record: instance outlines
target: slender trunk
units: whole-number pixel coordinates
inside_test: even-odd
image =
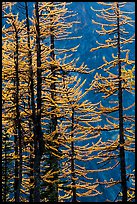
[[[7,152],[6,154],[7,150],[7,136],[5,136],[5,145],[4,149],[5,153],[5,161],[4,165],[5,163],[4,170],[4,174],[5,172],[4,179],[4,199],[3,199],[6,204],[7,187]]]
[[[41,69],[41,54],[40,37],[39,19],[39,17],[38,2],[35,3],[36,19],[36,37],[37,55],[37,126],[36,133],[37,131],[37,136],[34,141],[34,150],[35,154],[34,165],[35,180],[34,197],[34,202],[40,202],[40,162],[42,155],[44,151],[44,144],[42,132],[41,125],[41,88],[42,84]]]
[[[125,157],[124,142],[125,144],[124,136],[123,119],[123,106],[122,95],[122,91],[121,74],[121,60],[120,62],[121,56],[120,36],[120,32],[119,15],[119,6],[117,1],[117,20],[118,36],[118,58],[119,74],[119,90],[118,94],[119,106],[119,131],[120,139],[119,137],[120,143],[120,164],[121,178],[122,194],[122,202],[127,202],[127,189],[126,172],[126,166]]]
[[[14,194],[15,202],[19,202],[19,194],[18,190],[19,176],[18,171],[19,167],[17,166],[19,166],[18,157],[18,140],[16,128],[15,126],[15,132],[14,141],[15,147],[14,145],[15,155],[15,170],[14,185]],[[16,125],[16,122],[15,123]]]
[[[19,78],[18,61],[18,31],[16,30],[16,26],[14,25],[15,30],[16,48],[15,54],[14,57],[15,66],[16,78],[15,82],[16,90],[15,96],[16,110],[16,131],[17,135],[14,137],[16,137],[15,142],[15,153],[17,157],[18,155],[18,149],[19,151],[19,163],[17,158],[16,160],[15,165],[15,202],[20,202],[20,191],[22,179],[22,142],[21,125],[20,117],[19,104]],[[18,171],[18,167],[19,165],[19,169]]]
[[[30,144],[30,187],[31,185],[30,189],[30,193],[29,202],[33,202],[34,194],[34,188],[32,187],[34,183],[33,172],[34,161],[33,157],[34,149],[34,145],[33,143],[35,139],[36,141],[36,116],[35,109],[34,92],[34,82],[33,75],[32,60],[32,56],[30,44],[30,30],[29,21],[28,10],[28,6],[27,2],[25,2],[26,18],[27,31],[28,49],[29,49],[28,52],[29,66],[30,82],[29,80],[30,84],[30,93],[31,97],[30,98],[30,102],[29,102],[31,106],[30,108],[32,108],[32,118],[33,128],[33,132],[34,136],[33,139]],[[30,127],[31,130],[31,121],[29,125]]]
[[[30,163],[30,189],[29,202],[33,202],[34,193],[34,189],[33,187],[34,183],[33,172],[34,161],[33,157],[34,151],[33,142],[32,135],[33,133],[31,120],[29,120],[29,137],[31,141],[30,142],[30,155],[29,159]],[[28,97],[28,109],[31,110],[31,97]],[[29,83],[28,86],[29,88]]]
[[[58,202],[58,186],[57,182],[58,178],[58,173],[55,173],[53,179],[54,184],[49,184],[49,202]],[[58,158],[51,153],[53,152],[50,152],[50,168],[54,171],[52,172],[57,172],[58,170]],[[50,56],[52,60],[55,60],[54,45],[54,39],[53,30],[54,30],[52,26],[51,25],[50,32],[50,47],[51,51]],[[51,132],[54,132],[56,129],[57,123],[57,119],[55,111],[55,107],[52,107],[51,110],[54,114],[51,115]],[[50,88],[52,90],[51,93],[51,97],[54,102],[55,100],[55,95],[56,95],[54,91],[56,89],[56,85],[55,82],[52,82]],[[55,71],[56,67],[51,65],[51,71],[53,79],[52,80],[54,81],[55,74],[56,70]],[[56,144],[55,145],[53,140],[50,145],[55,147],[53,148],[57,149],[58,148]],[[57,139],[58,135],[57,132],[52,140]],[[51,20],[53,16],[51,14]],[[51,11],[53,8],[54,7],[51,7]],[[52,25],[52,22],[51,23]]]
[[[34,183],[33,172],[34,160],[33,158],[34,150],[32,136],[32,130],[33,132],[32,127],[32,125],[30,119],[29,121],[29,134],[31,139],[30,144],[30,155],[29,159],[30,161],[30,189],[29,202],[33,202],[34,193],[34,189],[33,187]],[[28,108],[31,109],[31,105],[29,104],[31,104],[30,97],[28,97]]]
[[[42,81],[41,64],[41,53],[40,36],[40,32],[39,21],[39,17],[38,2],[37,2],[35,6],[36,12],[36,37],[37,53],[37,126],[38,140],[39,146],[40,156],[42,156],[43,152],[45,148],[44,149],[44,144],[42,131],[41,124],[41,110],[42,104],[41,106],[42,102],[41,96],[42,90]]]
[[[74,142],[73,141],[74,135],[73,130],[74,132],[74,108],[72,108],[72,128],[71,132],[72,130],[71,139],[72,139],[71,144],[71,170],[72,174],[71,172],[72,176],[72,186],[73,184],[72,191],[73,197],[72,198],[72,202],[77,202],[76,197],[76,193],[75,180],[76,176],[75,178],[75,173],[74,158],[75,154],[74,149]]]

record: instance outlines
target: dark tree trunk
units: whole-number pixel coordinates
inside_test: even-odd
[[[73,197],[72,198],[72,202],[77,202],[76,198],[76,194],[75,179],[74,181],[75,177],[75,170],[74,161],[75,157],[74,159],[75,155],[74,148],[74,144],[73,139],[74,135],[73,130],[74,132],[74,108],[72,108],[72,128],[71,132],[72,130],[71,139],[72,139],[71,144],[71,165],[72,179],[72,186],[73,184],[72,191]]]
[[[122,194],[122,202],[127,202],[127,189],[126,172],[126,166],[125,157],[124,142],[125,144],[124,136],[123,119],[123,111],[122,90],[121,73],[121,56],[120,35],[120,31],[119,14],[119,6],[117,1],[117,20],[118,36],[118,59],[119,75],[119,89],[118,93],[119,107],[119,131],[120,139],[119,137],[120,143],[120,163],[121,179]]]
[[[58,202],[58,186],[57,182],[54,182],[54,184],[49,184],[49,202]],[[55,94],[54,90],[56,90],[56,83],[54,82],[54,78],[56,74],[56,67],[51,65],[51,71],[53,79],[52,78],[53,82],[51,84],[50,89],[52,90],[51,93],[51,98],[54,102],[56,100],[55,98],[56,94]],[[53,32],[54,30],[52,26],[52,22],[51,21],[50,36],[50,47],[51,51],[50,56],[52,60],[55,60],[54,45],[54,37]],[[58,171],[58,158],[51,153],[53,152],[50,152],[50,169],[54,172]],[[50,131],[53,132],[56,130],[57,122],[57,117],[55,112],[55,108],[54,105],[51,109],[51,110],[54,114],[51,115],[51,124]],[[58,179],[58,173],[55,173],[53,179],[53,181],[57,181]],[[52,146],[54,146],[55,149],[58,149],[58,147],[55,143],[54,145],[54,141],[49,144]],[[58,135],[57,132],[52,140],[57,139]],[[52,14],[51,16],[51,20],[53,18]],[[53,8],[54,7],[51,7],[51,11]]]
[[[16,157],[15,164],[15,202],[20,202],[20,191],[22,179],[22,142],[21,125],[20,117],[19,104],[19,78],[18,61],[18,32],[15,25],[13,23],[13,25],[15,29],[16,48],[15,55],[14,53],[15,70],[16,74],[14,75],[16,76],[15,81],[16,91],[15,95],[16,111],[16,118],[15,122],[16,130],[15,143],[15,156],[16,154],[17,158],[19,153],[19,161],[18,163],[18,158],[17,159]]]
[[[33,171],[34,161],[33,157],[34,151],[33,143],[34,145],[32,138],[32,133],[30,132],[33,132],[31,121],[29,119],[29,132],[30,130],[29,134],[31,139],[30,144],[30,158],[29,156],[30,164],[30,189],[29,202],[33,202],[34,194],[34,186],[33,188],[34,182],[34,175],[33,173],[34,169]],[[31,105],[30,100],[30,96],[28,99],[28,106],[30,110],[31,108],[30,103]]]
[[[30,107],[32,110],[32,118],[33,128],[33,132],[34,136],[33,139],[30,144],[30,185],[32,186],[34,184],[34,180],[33,176],[34,176],[33,170],[34,162],[33,156],[34,150],[34,140],[36,140],[36,116],[35,109],[34,92],[34,84],[33,73],[32,60],[32,56],[30,44],[30,28],[29,24],[28,7],[28,3],[26,2],[25,1],[26,18],[27,32],[28,46],[29,52],[28,50],[29,67],[30,81],[29,79],[30,85],[30,103],[31,107]],[[29,202],[33,202],[34,194],[34,188],[32,187],[30,187],[30,193]],[[30,130],[31,128],[31,121],[30,123]]]
[[[41,69],[41,53],[40,36],[39,19],[39,13],[38,6],[38,2],[35,3],[36,19],[36,37],[37,61],[37,120],[36,133],[36,137],[34,140],[34,150],[35,154],[34,165],[35,184],[34,193],[34,202],[40,202],[40,162],[42,155],[44,151],[44,142],[42,133],[41,122],[41,88],[42,84]]]
[[[7,160],[7,135],[5,135],[5,140],[4,149],[5,155],[4,168],[4,174],[5,172],[4,179],[4,197],[3,201],[6,203],[7,189],[7,178],[8,180],[7,175],[7,169],[8,171],[7,167],[7,163],[8,165]]]
[[[15,154],[15,158],[16,156],[15,161],[15,170],[14,185],[14,194],[15,202],[19,202],[19,194],[18,190],[19,176],[18,172],[19,166],[18,157],[17,159],[18,155],[18,143],[17,132],[15,128],[15,133],[16,135],[14,137],[14,141],[15,147],[14,145]]]

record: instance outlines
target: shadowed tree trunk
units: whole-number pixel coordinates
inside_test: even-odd
[[[120,139],[119,137],[120,143],[120,163],[121,177],[122,193],[122,200],[123,202],[127,202],[127,189],[126,172],[125,156],[124,143],[125,143],[124,136],[123,119],[123,108],[122,93],[122,89],[121,72],[121,56],[120,35],[120,31],[119,14],[119,5],[117,1],[117,21],[118,37],[118,60],[119,76],[119,89],[118,93],[119,107],[119,131]]]
[[[18,63],[18,59],[19,55],[18,50],[19,45],[18,44],[18,31],[15,24],[13,22],[13,26],[15,30],[15,42],[16,40],[15,49],[16,49],[14,54],[15,70],[15,83],[16,91],[15,95],[16,113],[15,126],[16,130],[15,141],[15,155],[18,157],[19,154],[19,158],[16,157],[15,164],[15,187],[14,185],[15,191],[15,202],[20,202],[20,191],[22,179],[22,143],[21,126],[20,116],[19,105],[19,76]],[[19,159],[19,163],[18,160],[18,159]]]
[[[44,151],[44,144],[42,132],[41,125],[41,89],[42,85],[41,70],[41,53],[40,36],[39,19],[39,13],[38,6],[38,2],[35,3],[36,21],[36,41],[37,59],[37,121],[36,132],[36,136],[34,140],[34,150],[35,154],[34,165],[35,184],[34,193],[34,202],[40,202],[40,162],[42,155]]]
[[[8,179],[7,172],[8,168],[7,170],[8,165],[7,167],[8,163],[7,158],[7,134],[5,134],[4,149],[4,158],[5,156],[4,161],[4,175],[5,173],[4,178],[4,199],[3,200],[6,204],[7,190],[7,183]]]
[[[76,202],[77,201],[76,198],[76,194],[75,179],[75,175],[74,160],[75,155],[74,148],[74,143],[73,139],[74,135],[73,130],[74,132],[74,108],[72,108],[72,128],[71,132],[72,130],[71,139],[72,139],[71,144],[71,165],[72,179],[72,186],[73,184],[72,191],[72,195],[73,193],[72,198],[72,202]]]
[[[58,180],[58,173],[55,173],[54,176],[53,181],[54,183],[49,184],[49,201],[52,202],[58,202],[58,185],[56,181]],[[53,80],[50,87],[51,91],[51,98],[54,102],[56,100],[55,97],[56,94],[55,94],[54,90],[56,90],[56,85],[54,81],[54,77],[56,76],[56,67],[52,65],[51,66],[51,71],[53,79],[51,80]],[[53,33],[54,29],[53,26],[51,26],[50,31],[50,47],[51,51],[50,56],[52,60],[55,60],[54,45],[54,37]],[[50,170],[51,168],[53,172],[56,172],[58,169],[58,158],[51,153],[53,152],[50,152]],[[55,108],[54,105],[51,109],[51,110],[54,114],[51,115],[51,125],[50,130],[51,128],[51,133],[55,131],[56,130],[57,122],[57,117],[55,113]],[[50,146],[54,146],[55,150],[56,149],[58,148],[56,144],[53,143],[55,142],[51,142]],[[58,136],[57,132],[54,136],[53,141],[55,138],[56,140]],[[53,16],[51,14],[51,20]],[[51,6],[51,10],[53,9]],[[52,22],[51,23],[52,25]]]
[[[27,40],[29,50],[28,52],[29,66],[30,82],[30,93],[31,97],[30,102],[32,111],[32,115],[33,131],[34,136],[33,140],[30,145],[31,146],[30,149],[30,169],[31,167],[30,172],[30,184],[33,185],[34,181],[33,174],[34,174],[33,170],[34,160],[32,155],[34,150],[33,151],[34,145],[34,140],[36,137],[36,116],[35,109],[34,92],[34,84],[33,73],[32,60],[32,56],[30,44],[30,28],[29,24],[28,9],[28,4],[26,1],[25,3],[26,17],[27,33],[27,38],[28,42]],[[30,187],[30,196],[29,201],[32,202],[33,202],[34,194],[34,188],[32,187]],[[30,125],[31,127],[31,124]]]

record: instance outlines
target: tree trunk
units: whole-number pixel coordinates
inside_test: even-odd
[[[34,164],[33,153],[34,155],[34,150],[33,143],[34,145],[32,138],[32,133],[33,131],[31,122],[29,119],[29,132],[30,130],[29,134],[31,139],[30,144],[30,158],[29,156],[30,164],[30,189],[29,202],[33,202],[34,194],[34,186],[33,188],[34,182],[34,176],[33,172],[34,172],[33,168]],[[28,101],[29,109],[31,109],[30,102],[30,98],[29,96]]]
[[[40,162],[42,155],[44,151],[44,144],[42,132],[41,125],[41,88],[42,84],[41,69],[41,53],[40,36],[39,19],[39,13],[38,6],[38,2],[35,3],[36,19],[36,37],[37,55],[37,120],[36,133],[37,133],[36,137],[34,141],[34,150],[35,154],[34,165],[35,184],[34,193],[34,202],[40,202]]]
[[[19,161],[18,163],[18,158],[17,159],[16,157],[15,166],[15,202],[20,202],[20,191],[22,179],[22,142],[21,125],[20,117],[19,104],[19,78],[18,61],[18,32],[16,28],[16,25],[13,24],[13,25],[15,29],[16,48],[16,50],[14,56],[15,67],[16,77],[15,81],[16,91],[15,95],[16,111],[16,118],[15,123],[16,128],[15,145],[15,155],[18,157],[18,152],[19,154]]]
[[[7,193],[7,178],[8,180],[7,173],[7,169],[8,171],[7,167],[7,163],[8,165],[7,160],[7,135],[5,135],[5,141],[4,148],[5,156],[4,167],[4,171],[5,175],[4,176],[4,199],[3,200],[6,204],[6,199],[7,195],[6,197]]]
[[[74,108],[72,108],[72,128],[71,132],[72,130],[71,139],[72,139],[71,144],[71,167],[72,181],[72,186],[73,184],[72,191],[73,197],[72,198],[72,202],[77,202],[76,198],[76,194],[75,179],[74,181],[75,177],[75,173],[74,158],[75,154],[74,149],[74,144],[73,139],[74,135],[73,130],[74,132]]]
[[[29,51],[28,52],[29,66],[30,82],[30,93],[31,97],[30,98],[30,103],[31,107],[30,107],[32,110],[32,118],[33,128],[33,132],[34,136],[33,139],[30,144],[30,185],[31,185],[30,189],[30,193],[29,202],[33,202],[34,194],[34,187],[31,186],[34,184],[34,171],[33,173],[34,161],[33,157],[34,149],[34,140],[36,140],[36,116],[35,109],[34,92],[34,84],[33,73],[32,60],[32,56],[30,44],[30,29],[29,22],[28,9],[28,5],[26,1],[25,3],[26,17],[27,33],[28,47]],[[31,121],[30,123],[30,130],[31,128]]]
[[[122,91],[121,74],[121,59],[120,36],[120,32],[119,15],[119,6],[117,1],[117,20],[118,36],[118,59],[119,75],[119,89],[118,93],[119,107],[119,131],[120,139],[119,137],[120,143],[120,165],[121,177],[122,193],[122,202],[127,202],[127,189],[126,172],[126,166],[125,157],[124,142],[125,144],[124,136],[123,119],[123,106],[122,95]]]
[[[54,184],[49,184],[49,202],[58,202],[58,186],[57,182],[58,178],[58,173],[55,173],[53,177],[53,180]],[[54,29],[52,26],[52,22],[51,21],[50,35],[50,47],[51,51],[50,55],[51,59],[55,60],[54,45],[54,37],[53,33]],[[54,172],[58,171],[58,158],[51,153],[53,152],[50,152],[50,169]],[[51,109],[51,110],[54,114],[51,115],[51,132],[54,132],[56,130],[57,122],[57,117],[55,113],[55,109],[54,105]],[[55,98],[56,94],[55,94],[54,90],[56,90],[56,84],[55,82],[52,82],[50,88],[52,90],[51,93],[51,98],[54,102],[56,100]],[[56,71],[56,67],[51,65],[51,71],[53,79],[52,80],[54,81],[54,79]],[[53,140],[50,145],[55,147],[53,148],[57,149],[58,148],[56,144],[55,145]],[[57,132],[52,140],[57,139],[58,135]],[[53,16],[51,14],[51,19],[52,21]],[[51,7],[51,11],[53,8],[54,7]]]

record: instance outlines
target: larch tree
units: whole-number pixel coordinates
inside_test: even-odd
[[[30,26],[29,17],[28,10],[29,12],[28,6],[28,2],[25,2],[25,7],[26,21],[27,33],[27,37],[28,55],[28,61],[30,78],[29,82],[30,86],[29,97],[28,101],[29,109],[33,110],[32,111],[32,119],[33,120],[29,121],[30,139],[31,137],[30,146],[30,191],[29,202],[33,202],[34,194],[34,173],[33,169],[34,161],[33,157],[34,153],[34,138],[36,138],[36,113],[35,109],[36,109],[35,105],[34,90],[34,72],[32,62],[32,58],[31,43]]]
[[[100,163],[110,161],[110,157],[116,159],[116,165],[120,163],[121,169],[122,191],[124,196],[126,186],[125,179],[126,174],[122,159],[125,159],[123,153],[126,151],[134,152],[134,118],[128,114],[129,109],[134,107],[134,104],[128,107],[123,107],[122,102],[123,90],[134,94],[134,61],[129,59],[129,50],[126,51],[126,58],[123,57],[121,45],[134,41],[132,37],[125,40],[123,36],[126,31],[121,27],[126,23],[130,24],[131,19],[126,17],[126,14],[117,7],[124,5],[116,2],[111,6],[113,12],[109,14],[109,9],[101,11],[106,14],[105,19],[109,18],[115,20],[114,29],[106,30],[102,23],[102,28],[101,35],[115,33],[116,37],[106,40],[106,45],[101,44],[99,48],[106,47],[115,47],[118,51],[118,56],[114,56],[114,61],[109,62],[104,58],[105,64],[100,67],[104,69],[107,65],[106,71],[108,78],[96,74],[90,89],[83,91],[85,81],[81,82],[78,73],[82,74],[86,74],[90,73],[88,68],[83,64],[77,66],[78,59],[73,58],[73,53],[76,52],[79,45],[71,47],[70,40],[80,38],[72,36],[72,29],[74,24],[79,22],[72,18],[76,15],[69,8],[69,2],[55,2],[35,2],[34,3],[24,2],[20,4],[21,11],[17,14],[15,7],[16,2],[3,2],[3,20],[5,23],[2,30],[2,100],[3,104],[2,111],[2,153],[3,157],[2,164],[2,169],[3,173],[2,178],[2,198],[4,202],[47,202],[70,201],[75,202],[87,196],[93,196],[101,194],[98,189],[100,182],[92,182],[94,178],[92,173],[104,171],[103,169],[100,170],[88,169],[87,161],[101,160]],[[118,105],[108,108],[103,106],[101,102],[93,104],[84,98],[91,89],[104,93],[106,98],[118,92]],[[123,141],[123,131],[120,127],[119,137],[115,140],[101,141],[100,135],[102,131],[109,131],[118,130],[122,123],[124,130],[124,136],[128,139]],[[119,116],[116,120],[119,124],[110,121],[109,113],[114,112],[119,110]],[[134,200],[134,186],[131,185],[127,192],[128,201]],[[107,114],[109,124],[102,127],[98,125],[101,121],[101,116]],[[132,181],[134,185],[134,169],[133,172],[128,174],[128,179]],[[110,73],[111,66],[119,69],[117,73]],[[34,6],[32,16],[30,13],[29,4]],[[111,181],[103,184],[109,186],[116,182]],[[97,109],[98,103],[100,106],[98,111]],[[20,19],[21,12],[24,13]],[[129,124],[124,127],[125,122]],[[115,153],[111,154],[114,149]],[[111,165],[108,169],[112,169]]]
[[[9,94],[6,93],[8,89],[9,88],[4,86],[6,81],[9,82],[9,80],[8,69],[4,69],[7,68],[7,59],[10,59],[9,54],[7,54],[7,58],[4,57],[7,52],[5,51],[9,49],[4,49],[4,42],[5,44],[4,40],[3,43],[2,52],[3,60],[5,59],[5,61],[3,61],[2,65],[3,72],[2,73],[2,83],[3,81],[2,90],[2,133],[2,200],[3,202],[7,202],[10,201],[9,195],[10,196],[14,191],[13,186],[11,183],[13,176],[10,176],[14,174],[13,169],[14,164],[14,160],[11,158],[11,154],[12,154],[14,150],[10,148],[10,146],[14,147],[14,143],[12,139],[12,137],[10,133],[10,128],[12,128],[13,122],[10,122],[8,127],[7,125],[8,123],[11,118],[11,112],[10,114],[6,114],[7,111],[9,111],[9,106],[6,104],[10,104],[11,106],[10,99],[11,93]],[[5,15],[7,14],[6,11],[11,5],[9,4],[4,3],[2,6],[2,16],[6,22],[6,18]],[[8,185],[11,188],[9,189],[8,190]]]
[[[134,189],[132,193],[128,189],[128,183],[130,175],[131,174],[127,174],[128,168],[126,160],[127,154],[133,154],[134,150],[134,113],[134,75],[135,69],[134,64],[134,60],[129,59],[130,55],[130,51],[129,47],[131,43],[134,43],[134,33],[130,34],[130,28],[134,22],[130,16],[133,12],[129,12],[124,10],[125,2],[119,2],[107,3],[101,2],[100,5],[104,6],[103,9],[98,10],[91,8],[97,13],[96,15],[102,22],[92,21],[96,25],[102,29],[96,31],[100,36],[105,36],[104,42],[97,42],[99,46],[90,50],[93,51],[103,49],[108,49],[111,53],[113,52],[111,61],[106,59],[108,57],[103,55],[104,64],[98,67],[100,70],[100,74],[96,73],[90,89],[95,91],[97,93],[101,93],[102,98],[100,104],[100,114],[106,118],[106,122],[115,130],[111,135],[111,137],[116,139],[109,139],[112,144],[116,143],[110,152],[115,151],[114,157],[118,157],[115,159],[119,161],[120,175],[120,182],[109,182],[109,186],[119,183],[121,184],[122,201],[125,202],[129,201],[131,199],[130,193],[134,194]],[[109,152],[108,154],[108,149],[104,149],[103,153],[99,153],[102,158],[103,162],[108,160],[109,163],[111,156]],[[133,103],[126,107],[125,94],[132,98]],[[117,129],[119,129],[119,133],[115,133]],[[133,114],[128,114],[131,110]],[[112,136],[116,134],[119,137]],[[117,101],[114,99],[117,98]]]
[[[84,72],[84,68],[86,71],[86,66],[82,65],[78,68],[74,68],[77,60],[70,60],[72,55],[71,53],[76,52],[77,46],[72,48],[66,49],[62,49],[56,45],[58,40],[66,40],[70,37],[66,37],[71,33],[67,29],[71,28],[76,21],[69,22],[68,23],[66,19],[71,17],[75,14],[69,14],[72,12],[67,10],[66,3],[59,3],[47,2],[45,3],[39,3],[38,5],[39,15],[40,35],[42,51],[41,59],[42,61],[42,104],[42,117],[43,131],[47,126],[46,131],[44,138],[46,146],[46,151],[44,157],[48,157],[45,161],[46,167],[45,168],[45,172],[51,172],[51,179],[47,179],[46,175],[43,176],[43,180],[47,181],[47,187],[42,186],[46,190],[45,194],[47,194],[47,200],[52,201],[58,201],[58,188],[59,178],[58,180],[60,154],[59,148],[61,145],[58,141],[57,127],[60,122],[61,118],[64,118],[63,114],[61,115],[62,105],[64,104],[60,103],[61,94],[63,96],[63,90],[60,90],[62,82],[62,77],[64,73],[69,76],[70,72]],[[44,50],[46,49],[49,54],[45,56]],[[45,166],[43,165],[44,159],[41,166]],[[69,53],[67,56],[67,52]]]
[[[33,159],[33,136],[36,132],[30,126],[30,122],[33,122],[33,127],[37,128],[34,124],[34,116],[33,118],[34,113],[29,105],[30,95],[31,97],[31,104],[34,104],[33,93],[32,77],[33,73],[30,67],[31,65],[30,59],[31,60],[30,52],[29,37],[27,32],[26,25],[26,19],[21,21],[18,19],[18,15],[13,15],[12,10],[13,3],[9,4],[11,8],[9,13],[4,12],[4,16],[7,20],[6,23],[10,25],[3,28],[3,89],[3,99],[5,104],[4,109],[3,113],[7,116],[3,118],[3,124],[5,124],[7,117],[9,113],[5,111],[5,105],[7,109],[9,107],[8,111],[10,112],[10,108],[13,113],[8,119],[12,124],[12,128],[10,125],[6,125],[10,128],[9,132],[12,138],[14,135],[14,150],[12,150],[12,155],[13,162],[15,159],[15,173],[13,173],[15,179],[14,190],[15,196],[10,196],[12,201],[18,201],[26,202],[29,191],[33,185],[32,180],[30,185],[28,185],[29,178],[28,177],[30,171],[32,175],[30,177],[33,181]],[[6,91],[8,95],[6,97]],[[30,152],[32,148],[32,153]],[[29,156],[31,157],[29,161]],[[10,60],[10,63],[7,61]],[[4,83],[9,82],[6,84]]]
[[[80,67],[76,66],[78,59],[72,59],[72,53],[77,51],[78,46],[72,47],[67,49],[57,48],[56,44],[58,40],[75,39],[79,37],[69,37],[70,32],[66,30],[72,27],[76,21],[66,22],[69,18],[75,16],[72,12],[67,10],[66,3],[55,3],[51,2],[34,4],[34,14],[30,19],[28,13],[28,3],[26,2],[24,7],[25,15],[25,19],[20,21],[17,15],[12,13],[13,4],[8,4],[10,10],[9,14],[4,11],[4,18],[7,18],[8,28],[3,27],[3,99],[4,103],[3,110],[3,125],[8,127],[6,134],[10,134],[10,138],[14,137],[14,141],[11,139],[13,143],[10,156],[12,157],[14,169],[15,173],[12,173],[14,180],[14,184],[11,189],[15,193],[11,195],[9,201],[22,202],[30,201],[31,202],[40,201],[40,196],[43,192],[44,197],[44,201],[57,201],[59,199],[59,188],[62,181],[61,171],[65,168],[59,169],[61,161],[65,154],[60,148],[64,146],[64,143],[69,143],[71,162],[71,179],[67,178],[73,185],[67,188],[72,188],[73,195],[71,195],[73,201],[76,201],[76,190],[82,187],[75,187],[74,171],[76,170],[74,162],[75,147],[73,139],[73,130],[75,121],[73,103],[73,98],[68,100],[68,90],[70,87],[71,73],[88,73],[87,68],[83,63]],[[66,129],[71,137],[71,141],[66,134],[66,141],[64,141],[62,133],[58,132],[63,121],[68,120],[68,111],[72,113],[68,127],[62,127]],[[7,170],[6,149],[4,145],[3,149],[5,154],[4,172],[5,170],[5,194],[6,192],[6,178]],[[74,101],[82,84],[77,89],[76,85],[71,91]],[[76,174],[82,175],[82,169]],[[42,186],[42,178],[46,185]],[[73,95],[75,88],[77,92]]]
[[[3,28],[3,65],[2,63],[3,69],[3,99],[5,104],[3,107],[9,110],[8,111],[2,111],[4,112],[4,116],[3,121],[4,123],[9,120],[11,120],[11,125],[7,125],[7,133],[11,134],[9,135],[14,136],[14,153],[12,149],[12,152],[13,158],[15,162],[14,165],[14,172],[15,170],[14,179],[14,196],[15,202],[19,202],[20,198],[21,189],[22,181],[22,160],[23,156],[22,147],[23,140],[22,138],[23,136],[21,122],[20,107],[22,102],[21,97],[22,93],[20,91],[21,88],[23,91],[23,84],[22,79],[20,82],[21,75],[20,68],[21,70],[22,62],[22,56],[20,52],[19,52],[21,44],[20,34],[21,30],[22,27],[23,29],[23,21],[19,21],[18,19],[18,15],[13,15],[11,11],[12,5],[13,4],[9,4],[10,8],[10,11],[7,15],[5,11],[4,12],[4,18],[6,18],[6,21],[9,26]],[[13,111],[13,113],[12,114],[9,112]],[[7,115],[10,113],[10,116]],[[7,96],[4,95],[7,94]],[[10,59],[10,64],[9,62]],[[6,90],[8,89],[9,91]]]
[[[91,176],[90,171],[85,163],[95,159],[94,151],[95,145],[97,149],[97,143],[94,139],[99,137],[100,133],[100,129],[96,123],[101,120],[96,111],[96,104],[91,104],[88,100],[84,100],[84,96],[88,93],[86,91],[82,93],[83,86],[85,82],[84,80],[81,84],[81,79],[75,76],[71,76],[69,79],[65,79],[63,83],[64,94],[63,97],[68,105],[65,104],[65,116],[59,125],[58,128],[60,139],[64,140],[61,148],[63,153],[62,155],[61,166],[62,170],[59,176],[62,182],[59,185],[60,195],[59,200],[63,202],[64,201],[76,202],[80,201],[81,197],[90,196],[95,196],[101,194],[97,189],[98,184],[93,184],[91,180],[93,179]],[[90,145],[91,141],[96,144]]]
[[[42,193],[42,199],[45,201],[57,201],[64,198],[59,197],[59,191],[62,187],[62,180],[61,171],[63,171],[63,166],[59,168],[62,161],[60,160],[64,157],[64,153],[62,151],[62,146],[69,141],[64,140],[62,133],[58,132],[58,129],[62,123],[61,121],[66,121],[68,117],[67,115],[69,111],[72,113],[73,108],[73,102],[71,105],[67,98],[66,85],[69,89],[71,78],[71,73],[89,73],[88,70],[84,64],[77,68],[76,64],[78,59],[72,59],[72,53],[76,51],[78,46],[73,47],[67,49],[59,47],[58,42],[69,39],[75,39],[78,37],[68,37],[71,32],[67,30],[72,28],[73,24],[78,22],[67,20],[75,14],[68,10],[65,3],[59,3],[47,2],[38,4],[39,18],[39,23],[40,29],[39,33],[41,41],[41,60],[42,64],[41,68],[42,72],[42,106],[41,113],[43,136],[45,143],[46,150],[42,158],[41,167],[41,180],[43,180],[42,189],[44,189]],[[73,176],[75,169],[73,156],[74,152],[73,133],[73,129],[74,113],[70,117],[70,123],[67,130],[72,137],[72,141],[69,143],[71,158],[71,165],[72,179],[67,179],[74,183]],[[75,185],[71,185],[65,188],[73,188],[73,197],[71,193],[72,201],[76,201],[76,189]],[[87,190],[94,191],[98,194],[98,190],[92,189],[99,185],[93,186],[87,187]],[[77,176],[78,174],[82,175],[82,170],[78,170]],[[84,185],[81,184],[77,189],[84,188]],[[49,53],[47,56],[44,51],[48,51]],[[77,87],[76,87],[70,91],[74,92]],[[88,195],[89,191],[86,193],[82,194]],[[74,94],[74,99],[72,98],[74,101],[76,96]],[[49,178],[46,176],[49,175]],[[64,86],[65,82],[66,86]],[[67,135],[65,138],[67,139]]]
[[[34,193],[34,202],[40,202],[40,162],[42,155],[44,151],[44,143],[42,130],[41,123],[41,99],[42,85],[41,66],[41,53],[40,34],[39,15],[39,11],[38,2],[36,2],[35,5],[35,22],[36,40],[36,57],[37,75],[37,117],[36,130],[36,134],[34,140],[34,152],[35,156],[34,163],[34,186],[35,184]]]

